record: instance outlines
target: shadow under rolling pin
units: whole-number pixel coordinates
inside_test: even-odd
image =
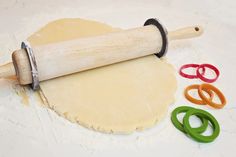
[[[166,50],[168,45],[168,41],[180,39],[185,39],[199,36],[203,33],[203,29],[199,26],[188,27],[169,32],[168,35],[163,26],[155,19],[149,19],[145,22],[145,26],[112,33],[108,33],[103,35],[72,40],[45,45],[32,47],[33,53],[37,66],[32,73],[32,59],[27,49],[24,48],[13,52],[12,57],[13,62],[0,66],[0,77],[5,78],[16,75],[17,79],[21,85],[34,84],[33,89],[37,89],[38,85],[38,82],[70,74],[95,68],[144,56],[159,53],[161,58],[164,53],[160,55],[163,48]],[[37,73],[36,82],[33,76],[33,73]]]

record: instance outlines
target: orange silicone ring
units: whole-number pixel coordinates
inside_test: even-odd
[[[194,98],[193,97],[189,95],[188,91],[194,89],[199,89],[199,86],[201,85],[193,84],[195,85],[191,85],[186,88],[184,92],[184,94],[186,98],[186,99],[195,104],[201,105],[205,105],[207,104],[203,99],[201,100]],[[209,95],[209,99],[212,100],[214,95],[214,94],[211,90],[207,89],[204,88],[203,90]]]
[[[209,105],[213,107],[214,108],[219,109],[224,107],[226,103],[226,99],[225,97],[219,89],[214,86],[210,84],[202,84],[199,86],[198,93],[199,95],[202,99],[204,101]],[[221,102],[221,104],[214,103],[212,100],[213,99],[210,99],[205,96],[202,91],[204,90],[205,92],[207,89],[213,91],[219,98]]]

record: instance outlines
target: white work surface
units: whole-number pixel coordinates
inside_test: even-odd
[[[19,48],[22,40],[24,40],[31,34],[50,21],[60,18],[70,18],[75,17],[91,19],[107,23],[116,27],[129,28],[141,26],[145,20],[151,17],[157,17],[170,30],[184,26],[198,24],[203,26],[205,31],[200,38],[171,42],[167,56],[168,61],[174,65],[177,71],[181,65],[189,63],[210,63],[215,65],[219,68],[221,75],[214,85],[223,91],[227,99],[227,105],[222,109],[218,110],[203,106],[199,107],[213,114],[219,122],[221,129],[220,135],[214,142],[207,144],[195,142],[176,129],[172,124],[170,120],[170,114],[172,110],[178,106],[186,105],[198,107],[192,104],[185,99],[183,95],[183,90],[187,85],[195,83],[202,83],[198,80],[190,80],[180,77],[176,71],[176,75],[178,82],[178,89],[176,93],[176,102],[169,107],[168,115],[158,124],[152,128],[141,132],[136,132],[129,135],[116,135],[99,133],[69,122],[52,111],[42,106],[31,90],[27,87],[26,92],[29,97],[29,105],[23,105],[21,97],[16,94],[22,89],[9,80],[0,79],[0,157],[29,156],[119,156],[166,156],[177,157],[189,156],[193,157],[198,156],[213,157],[232,157],[236,155],[236,99],[235,92],[236,88],[235,84],[236,76],[236,2],[233,0],[207,0],[203,1],[189,0],[119,0],[115,1],[101,0],[79,0],[75,1],[63,0],[54,1],[46,0],[1,0],[0,5],[0,64],[10,61],[12,51]]]

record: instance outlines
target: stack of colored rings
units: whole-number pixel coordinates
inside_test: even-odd
[[[215,82],[218,78],[220,74],[219,70],[214,66],[210,64],[200,64],[202,65],[196,64],[188,64],[184,65],[180,68],[179,73],[181,76],[186,78],[193,79],[198,78],[205,82],[210,83],[211,83]],[[208,68],[214,71],[216,76],[214,77],[216,78],[211,79],[207,78],[204,76],[206,68]],[[193,75],[187,74],[183,72],[184,69],[188,69],[186,68],[194,68],[196,69],[196,73]]]
[[[199,142],[208,143],[214,141],[218,136],[220,132],[220,128],[218,123],[216,119],[209,113],[203,110],[190,107],[186,106],[182,106],[177,108],[172,112],[171,116],[171,120],[175,127],[179,130],[188,135],[195,140]],[[196,115],[201,120],[202,124],[200,127],[196,128],[191,127],[190,122],[189,120],[192,115]],[[208,126],[212,126],[213,129],[213,133],[211,135],[207,136],[200,134],[206,131],[206,130]],[[183,119],[183,123],[180,122],[177,117],[177,114],[185,112],[185,115]],[[211,125],[207,125],[210,121]]]
[[[184,92],[186,99],[195,104],[202,105],[206,105],[206,104],[214,108],[219,109],[223,108],[224,107],[226,103],[226,99],[222,92],[217,88],[214,86],[210,84],[203,84],[199,85],[195,84],[196,85],[191,85],[186,88]],[[198,91],[199,97],[203,100],[199,100],[194,98],[189,95],[188,91],[193,89],[198,89]],[[214,93],[218,96],[221,102],[222,103],[217,103],[213,102]],[[203,91],[207,93],[210,96],[208,97],[204,95]]]

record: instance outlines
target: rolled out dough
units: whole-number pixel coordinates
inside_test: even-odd
[[[168,106],[174,102],[174,94],[176,90],[176,81],[173,67],[165,61],[159,59],[153,55],[149,56],[95,69],[41,82],[41,89],[48,103],[48,106],[60,115],[73,122],[77,122],[83,126],[104,132],[121,133],[128,133],[150,127],[163,118],[167,111]],[[97,22],[80,19],[61,19],[50,23],[29,37],[28,39],[32,45],[39,45],[82,37],[102,34],[108,32],[120,30],[105,24]]]

